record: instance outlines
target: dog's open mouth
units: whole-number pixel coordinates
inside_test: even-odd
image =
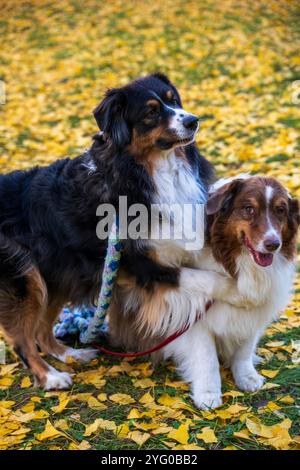
[[[255,250],[253,246],[247,238],[248,237],[244,236],[243,239],[244,244],[250,253],[255,263],[263,267],[266,267],[271,265],[273,261],[273,254],[271,253],[263,253],[256,250]]]

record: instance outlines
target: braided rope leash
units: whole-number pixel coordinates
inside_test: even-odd
[[[102,282],[98,300],[97,308],[94,316],[89,323],[87,329],[80,336],[80,341],[83,343],[92,343],[99,335],[99,330],[103,325],[105,321],[109,308],[113,292],[113,288],[115,280],[116,279],[120,263],[122,247],[119,238],[119,233],[117,221],[114,221],[109,235],[107,253],[105,258],[105,262],[102,275]]]
[[[81,343],[86,344],[94,342],[100,335],[105,333],[108,329],[107,315],[112,297],[114,283],[117,276],[120,263],[122,247],[119,238],[119,233],[117,220],[115,220],[112,226],[108,239],[108,245],[102,275],[102,281],[98,299],[97,308],[73,308],[75,309],[64,308],[60,316],[60,321],[55,325],[54,330],[55,336],[61,338],[68,335],[80,334],[79,338]]]

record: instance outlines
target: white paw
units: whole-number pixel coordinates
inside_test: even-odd
[[[88,348],[84,349],[79,349],[67,348],[67,349],[64,354],[55,356],[59,359],[59,360],[65,363],[67,362],[68,358],[69,357],[70,357],[82,363],[86,363],[97,357],[98,353],[99,352],[95,349]]]
[[[60,372],[55,369],[51,367],[49,372],[47,373],[46,377],[46,381],[44,387],[45,390],[62,389],[67,389],[71,387],[73,382],[71,377],[68,373],[64,372]]]
[[[193,394],[193,398],[194,402],[199,409],[207,410],[209,409],[216,408],[222,405],[222,398],[220,393],[216,393],[208,392],[206,393],[195,393]]]
[[[244,391],[253,392],[257,391],[258,390],[262,387],[265,380],[264,377],[259,374],[255,371],[254,371],[247,374],[236,375],[235,378],[235,382],[238,388]]]

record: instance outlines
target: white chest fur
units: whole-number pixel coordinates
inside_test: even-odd
[[[156,190],[155,206],[154,211],[159,211],[165,223],[171,222],[171,236],[169,239],[162,234],[160,229],[160,237],[151,237],[150,244],[158,251],[161,261],[169,265],[178,265],[188,263],[189,258],[193,259],[193,247],[190,252],[188,241],[192,240],[195,235],[195,229],[199,230],[204,234],[204,222],[202,213],[201,227],[199,227],[199,218],[201,215],[200,205],[204,204],[206,200],[206,192],[204,187],[195,174],[186,160],[179,156],[176,156],[174,151],[164,155],[157,163],[153,177],[155,182]],[[174,213],[175,205],[184,217],[174,217]],[[194,218],[191,224],[191,217],[188,217],[188,211],[192,211]],[[159,233],[154,225],[153,233]],[[196,209],[198,218],[195,224],[195,219]],[[186,256],[187,260],[183,261]]]

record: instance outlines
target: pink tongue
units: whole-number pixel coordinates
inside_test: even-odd
[[[272,264],[273,258],[273,254],[269,253],[261,253],[257,251],[253,251],[253,254],[255,262],[261,266],[266,267]]]

